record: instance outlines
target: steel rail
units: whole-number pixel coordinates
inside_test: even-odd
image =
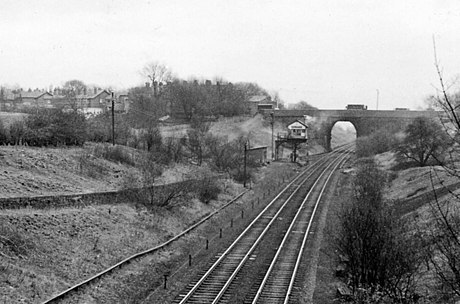
[[[258,215],[234,241],[220,256],[214,263],[198,281],[192,288],[183,298],[179,303],[181,304],[186,303],[201,285],[208,277],[227,256],[230,252],[252,227],[265,213],[288,188],[301,178],[302,174],[300,174],[292,181],[280,192],[270,202]],[[294,191],[288,198],[282,206],[281,208],[272,219],[270,222],[271,224],[273,221],[279,213],[290,200],[296,192]],[[296,187],[296,191],[300,188],[302,184],[300,184]],[[311,172],[307,177],[311,176]],[[314,163],[317,164],[320,160]]]
[[[304,235],[304,238],[302,244],[296,263],[292,277],[289,286],[284,303],[285,304],[287,304],[293,288],[294,286],[294,281],[298,271],[301,261],[309,233],[313,220],[314,215],[316,212],[317,207],[323,195],[324,190],[325,190],[328,183],[333,174],[333,172],[331,172],[331,173],[328,177],[322,190],[315,206],[313,214],[309,222],[307,230]],[[342,161],[342,165],[346,160],[346,159],[349,154],[346,154]]]
[[[327,166],[322,173],[315,182],[308,193],[303,200],[301,205],[298,209],[274,257],[260,285],[252,302],[254,304],[259,300],[276,264],[277,264],[279,257],[283,250],[287,241],[291,237],[293,228],[297,223],[298,218],[301,216],[304,210],[305,206],[311,195],[316,189],[315,188],[320,181],[322,177],[328,173],[326,170],[333,166],[333,169],[329,173],[326,179],[323,183],[321,190],[317,199],[312,213],[305,233],[304,232],[305,237],[300,250],[300,253],[303,252],[306,239],[310,230],[311,225],[323,193],[327,185],[330,178],[334,173],[337,168],[346,158],[349,155],[347,154],[340,158],[336,159]],[[300,263],[300,259],[298,257],[297,262],[294,266],[294,271],[292,275],[290,283],[293,283],[296,273],[297,273],[298,263]],[[288,292],[292,291],[291,284],[288,287]]]
[[[305,170],[300,174],[280,192],[278,194],[258,215],[235,240],[220,256],[205,273],[194,285],[185,296],[181,299],[180,304],[186,303],[210,275],[221,263],[228,256],[232,249],[233,249],[252,227],[265,213],[276,201],[281,195],[285,192],[299,179],[307,172]],[[245,254],[242,261],[238,264],[237,269],[232,274],[231,280],[233,279],[244,263],[249,258],[250,254],[255,248],[262,238],[266,233],[276,219],[279,214],[291,199],[303,185],[303,183],[315,172],[313,171],[307,175],[286,200],[270,221],[260,235],[253,244],[249,250],[249,253]],[[308,168],[313,167],[322,161],[327,161],[327,159],[332,157],[332,155],[341,151],[338,150],[328,153],[328,157],[324,157],[318,160]],[[222,289],[214,300],[213,303],[217,302],[223,293]],[[224,289],[228,288],[229,284],[225,284]],[[319,164],[315,170],[319,170],[320,166]]]
[[[135,259],[143,256],[157,251],[164,248],[180,238],[186,234],[192,231],[218,213],[236,201],[249,191],[249,188],[232,199],[223,206],[213,212],[188,228],[175,236],[169,239],[165,242],[156,246],[143,251],[132,255],[117,263],[96,274],[89,278],[79,283],[72,286],[49,299],[41,303],[44,304],[48,304],[64,298],[68,296],[73,292],[82,287],[89,284],[99,278],[109,273],[115,269],[120,267],[125,264]]]
[[[216,298],[213,302],[213,304],[217,303],[223,295],[239,272],[243,265],[252,253],[255,248],[263,236],[261,236],[253,246],[246,256],[244,260],[241,261],[238,267],[230,277]],[[290,230],[294,224],[296,219],[300,213],[307,199],[305,198],[302,203],[299,209],[291,223],[291,224],[284,238],[282,243],[277,251],[277,254],[275,255],[275,259],[277,258],[281,250],[281,246],[283,246],[288,234],[290,233]],[[325,175],[328,169],[333,165],[335,160],[332,161],[321,173],[314,183],[305,197],[309,197],[314,190],[316,185],[320,182],[321,178]]]
[[[188,233],[192,231],[208,220],[215,215],[236,201],[250,190],[246,190],[241,193],[232,199],[223,206],[213,212],[185,230],[161,244],[138,253],[134,254],[111,266],[103,270],[89,278],[78,283],[44,301],[42,304],[48,304],[53,303],[64,298],[68,296],[73,292],[77,291],[78,289],[90,284],[103,276],[108,274],[117,268],[119,268],[135,259],[139,258],[148,254],[153,253],[164,248]],[[299,177],[297,176],[293,181],[294,181]]]

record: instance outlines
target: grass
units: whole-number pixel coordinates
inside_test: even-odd
[[[0,121],[3,122],[4,126],[8,129],[10,125],[16,121],[18,121],[23,120],[26,116],[27,118],[28,114],[20,113],[14,113],[4,112],[0,112]]]
[[[135,166],[136,164],[135,158],[133,156],[126,147],[117,145],[116,146],[112,146],[108,144],[99,144],[94,146],[93,151],[93,155],[97,157],[101,157],[108,160],[115,162],[132,166]]]

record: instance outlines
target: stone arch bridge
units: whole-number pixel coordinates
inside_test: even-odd
[[[365,136],[383,128],[391,132],[395,133],[402,130],[417,117],[438,118],[442,112],[434,111],[387,110],[319,110],[265,110],[263,114],[267,119],[271,119],[271,113],[273,112],[275,121],[280,121],[287,124],[297,119],[304,121],[306,118],[315,122],[322,130],[321,134],[325,134],[324,143],[327,150],[331,150],[331,132],[334,125],[340,121],[351,122],[356,129],[357,137]]]

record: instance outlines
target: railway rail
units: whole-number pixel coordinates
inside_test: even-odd
[[[232,303],[242,284],[238,283],[243,277],[242,273],[245,267],[250,267],[251,261],[257,258],[255,252],[261,248],[266,240],[278,235],[277,249],[274,255],[266,254],[261,256],[269,257],[268,267],[262,271],[265,275],[256,277],[250,289],[246,291],[244,303],[290,303],[294,300],[293,291],[296,284],[297,273],[302,260],[302,254],[321,199],[330,179],[335,171],[349,156],[350,150],[348,145],[331,153],[310,166],[283,189],[259,214],[225,251],[217,256],[206,272],[189,285],[186,290],[175,299],[174,303]],[[288,227],[280,228],[279,222],[287,223]]]
[[[47,304],[56,303],[64,298],[69,297],[80,289],[91,284],[95,282],[102,277],[107,275],[117,269],[122,267],[130,262],[146,255],[151,254],[160,250],[168,246],[188,233],[189,233],[207,221],[215,215],[242,197],[242,196],[249,191],[247,189],[229,201],[224,205],[188,228],[175,236],[171,238],[163,243],[151,248],[138,253],[134,254],[115,264],[107,268],[87,279],[74,285],[59,293],[55,295],[40,304]]]
[[[173,242],[196,228],[220,211],[237,200],[247,192],[245,191],[230,201],[220,209],[214,212],[178,235],[172,238],[164,243],[157,246],[130,256],[116,264],[79,283],[78,283],[42,302],[42,304],[56,303],[70,296],[75,292],[79,290],[83,287],[91,284],[102,277],[107,275],[131,261],[152,253],[157,251],[167,246]],[[275,198],[271,203],[281,197],[281,196],[288,197],[287,193],[287,189],[291,187],[299,187],[303,184],[298,183],[300,179],[305,177],[307,173],[305,171],[300,174],[283,190]],[[328,157],[326,156],[316,161],[313,165],[308,167],[313,171],[308,174],[309,177],[317,170],[317,166],[325,162]],[[344,147],[338,149],[335,153],[346,151]],[[205,303],[199,301],[197,303]]]

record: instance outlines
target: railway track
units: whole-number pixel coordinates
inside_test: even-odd
[[[302,261],[302,254],[322,196],[333,173],[348,158],[350,148],[346,146],[319,160],[302,173],[282,190],[259,214],[225,251],[218,255],[206,271],[187,287],[185,291],[175,299],[173,303],[230,303],[241,302],[241,292],[244,293],[243,303],[290,303],[295,301],[295,293],[297,273]],[[256,271],[253,264],[256,259],[264,259],[263,266],[258,266]],[[252,278],[248,281],[242,273],[252,274]],[[263,250],[275,246],[276,250]],[[259,272],[256,276],[253,271]]]

